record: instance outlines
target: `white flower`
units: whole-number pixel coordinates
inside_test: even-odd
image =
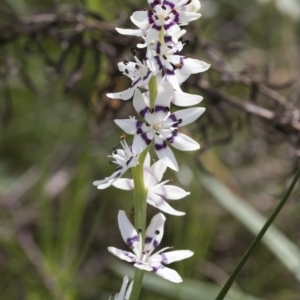
[[[133,284],[133,280],[128,287],[128,283],[129,281],[128,276],[124,276],[122,286],[120,292],[118,293],[114,296],[114,300],[129,300]],[[112,300],[112,297],[110,297],[109,300]],[[126,290],[127,288],[127,292]]]
[[[122,34],[140,36],[144,37],[147,44],[148,44],[159,37],[161,30],[165,36],[174,37],[180,30],[179,26],[186,25],[191,21],[197,20],[202,14],[196,13],[200,8],[200,4],[199,0],[148,0],[149,5],[151,6],[152,10],[148,11],[147,10],[134,12],[130,19],[139,29],[134,30],[117,28],[117,31]]]
[[[147,203],[157,208],[166,213],[174,215],[179,216],[185,215],[185,213],[176,210],[169,205],[164,199],[165,198],[169,200],[178,200],[190,194],[182,189],[176,186],[172,185],[165,185],[170,181],[168,180],[161,182],[163,175],[168,167],[159,160],[150,166],[150,156],[148,153],[145,159],[143,171],[144,173],[144,185],[148,192],[147,195]],[[118,188],[125,190],[129,190],[134,189],[134,182],[132,179],[122,178],[118,178],[112,185]]]
[[[152,255],[153,250],[159,245],[163,236],[165,217],[162,213],[159,213],[153,217],[146,231],[144,249],[142,247],[141,233],[138,233],[128,219],[124,211],[119,211],[118,218],[118,223],[121,234],[124,241],[133,252],[134,253],[112,247],[108,247],[108,249],[112,254],[125,261],[134,263],[134,266],[143,270],[155,272],[158,275],[170,281],[177,283],[182,282],[180,275],[174,270],[166,267],[162,264],[167,264],[188,258],[192,256],[193,252],[189,250],[181,250],[166,252],[165,251],[173,247],[167,247]]]
[[[114,159],[110,162],[118,165],[118,166],[115,171],[112,175],[102,180],[96,181],[93,182],[93,185],[97,186],[98,189],[104,189],[110,186],[113,182],[124,174],[128,169],[137,165],[138,165],[138,160],[136,154],[132,151],[131,146],[129,147],[126,141],[122,139],[121,144],[123,148],[124,149],[114,149],[111,155],[106,156]]]
[[[203,72],[209,69],[210,65],[202,61],[195,59],[189,58],[188,56],[178,55],[178,54],[182,49],[184,44],[180,42],[176,44],[172,41],[168,41],[162,44],[157,40],[151,48],[153,52],[150,56],[148,50],[148,58],[147,63],[155,77],[160,71],[165,70],[165,79],[172,84],[175,90],[181,91],[179,84],[183,83],[192,74]]]
[[[147,90],[147,86],[150,79],[153,74],[152,73],[149,69],[148,66],[143,63],[138,59],[136,55],[136,52],[133,48],[132,52],[134,56],[135,62],[132,62],[126,61],[118,63],[118,66],[120,73],[125,75],[130,78],[132,82],[130,86],[127,90],[121,92],[115,93],[110,93],[106,95],[110,98],[115,98],[119,99],[126,100],[130,99],[133,95],[133,94],[137,87],[146,88]]]
[[[171,113],[169,109],[170,105],[170,100],[173,93],[173,89],[170,85],[159,93],[156,99],[154,108],[152,110],[139,90],[136,90],[134,95],[133,102],[136,111],[145,119],[146,123],[133,119],[115,120],[115,123],[128,134],[134,135],[134,138],[132,148],[135,153],[139,154],[146,149],[149,144],[154,140],[155,151],[159,159],[161,159],[163,163],[172,169],[178,172],[178,165],[174,155],[168,145],[169,144],[182,151],[190,151],[199,149],[200,145],[195,141],[186,135],[179,132],[178,128],[195,121],[206,109],[197,107],[181,110]]]

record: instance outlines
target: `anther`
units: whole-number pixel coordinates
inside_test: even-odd
[[[170,109],[167,105],[165,108],[165,111],[166,113],[170,111]]]
[[[166,10],[166,8],[163,4],[162,9],[165,10]]]
[[[140,68],[136,63],[135,68],[138,70]]]
[[[123,62],[126,66],[129,62],[127,60],[124,60]]]
[[[163,56],[163,57],[166,61],[167,57],[164,55]]]
[[[182,43],[185,45],[186,45],[190,43],[189,40],[187,40]]]
[[[178,129],[176,129],[172,130],[176,133],[178,132]]]
[[[172,49],[172,47],[171,46],[167,46],[167,48]]]
[[[142,229],[138,229],[138,233],[142,233]]]
[[[153,114],[155,110],[153,109],[155,108],[151,108],[150,113]]]
[[[129,74],[129,73],[128,69],[125,69],[125,73],[128,74]]]
[[[123,74],[122,70],[121,72],[120,70],[119,75],[122,76]]]
[[[148,127],[152,126],[148,123],[144,124]]]
[[[136,56],[136,49],[135,48],[131,48],[131,53],[134,55],[132,56]]]

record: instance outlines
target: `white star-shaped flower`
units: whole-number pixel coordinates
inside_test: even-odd
[[[185,213],[176,210],[169,205],[164,199],[173,200],[178,200],[190,194],[182,189],[176,186],[172,185],[165,185],[170,181],[168,180],[161,182],[164,173],[165,173],[167,167],[160,159],[150,166],[150,161],[151,159],[148,153],[145,159],[143,171],[144,175],[144,185],[148,192],[147,195],[147,203],[157,208],[166,213],[173,215],[180,216],[185,215]],[[122,178],[118,178],[112,185],[118,188],[125,190],[130,190],[134,189],[134,182],[132,179]]]
[[[124,211],[119,211],[118,218],[118,224],[123,240],[132,251],[130,252],[112,247],[108,247],[108,249],[111,253],[119,258],[128,262],[134,263],[134,266],[140,269],[154,272],[158,275],[170,281],[177,283],[182,282],[180,275],[174,270],[166,267],[163,265],[188,258],[192,256],[193,252],[189,250],[181,250],[165,252],[167,250],[173,247],[168,247],[164,248],[152,255],[151,255],[155,248],[157,248],[160,243],[163,236],[164,229],[165,217],[162,213],[155,215],[152,219],[146,231],[144,246],[142,246],[141,233],[138,233],[128,219]]]
[[[147,63],[149,67],[155,76],[164,69],[165,73],[165,80],[171,83],[176,91],[181,91],[180,84],[187,80],[190,75],[198,73],[203,72],[209,69],[210,65],[200,60],[190,58],[187,56],[177,54],[183,49],[184,44],[181,41],[176,44],[172,41],[168,41],[162,44],[157,40],[152,47],[151,45],[152,53],[148,50],[148,56]]]
[[[134,107],[141,117],[145,119],[146,123],[133,119],[115,120],[115,123],[126,133],[134,136],[132,148],[135,153],[139,154],[147,148],[151,143],[154,140],[155,151],[158,157],[162,162],[173,170],[178,171],[178,165],[174,155],[168,145],[170,145],[182,151],[190,151],[199,149],[200,145],[195,141],[186,135],[178,131],[179,128],[196,120],[206,109],[197,107],[177,111],[173,113],[170,112],[170,102],[173,92],[173,87],[170,85],[157,95],[154,108],[152,110],[139,90],[136,90],[134,95],[133,102]]]
[[[202,14],[196,13],[200,8],[200,4],[199,0],[148,0],[149,5],[151,6],[152,10],[135,11],[131,17],[131,21],[140,29],[134,29],[136,30],[116,28],[119,33],[127,35],[141,36],[145,39],[147,45],[159,37],[161,30],[165,36],[174,37],[180,30],[180,26],[186,25],[190,22],[198,19]]]
[[[129,281],[128,276],[124,276],[123,281],[120,292],[115,295],[114,298],[110,297],[109,300],[129,300],[132,289],[133,283],[133,281],[132,280],[128,286]]]
[[[128,77],[132,80],[130,87],[126,90],[121,92],[115,93],[109,93],[106,95],[110,98],[114,98],[118,99],[127,100],[131,98],[133,94],[137,87],[148,89],[148,83],[152,75],[153,75],[146,64],[142,63],[136,56],[136,52],[133,48],[132,52],[134,56],[135,62],[130,62],[125,60],[125,61],[118,63],[118,67],[121,74],[123,74]]]
[[[137,165],[138,165],[138,161],[137,156],[132,149],[130,145],[129,147],[127,143],[125,140],[120,141],[123,148],[124,149],[114,149],[111,155],[106,156],[113,159],[110,163],[117,164],[118,166],[115,171],[112,175],[102,180],[95,181],[94,180],[93,185],[97,186],[98,189],[104,189],[108,187],[116,180],[122,176],[128,169]]]

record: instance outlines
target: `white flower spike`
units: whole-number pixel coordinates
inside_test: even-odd
[[[150,166],[151,159],[149,154],[147,154],[144,164],[144,185],[148,192],[147,195],[147,203],[157,208],[166,213],[173,215],[180,216],[185,215],[185,213],[176,210],[169,205],[164,199],[171,200],[177,200],[181,199],[190,194],[182,189],[176,186],[172,185],[165,185],[170,181],[168,180],[161,182],[164,173],[165,173],[167,166],[159,160]],[[132,179],[122,178],[118,178],[112,185],[118,188],[125,190],[130,190],[134,189],[134,182]]]
[[[173,113],[170,112],[170,100],[173,93],[173,89],[170,85],[159,93],[156,99],[154,108],[152,110],[139,90],[136,90],[134,95],[133,102],[134,107],[141,117],[145,119],[146,123],[135,119],[115,120],[115,122],[125,133],[134,135],[134,138],[132,146],[133,151],[138,155],[148,147],[154,139],[155,151],[159,159],[166,165],[173,170],[178,171],[178,165],[175,157],[168,145],[169,144],[181,151],[191,151],[199,149],[200,145],[195,141],[186,135],[179,132],[178,128],[195,121],[205,110],[205,108],[196,107],[177,111]]]
[[[129,281],[128,276],[124,276],[122,286],[120,292],[115,295],[114,298],[110,297],[109,300],[129,300],[133,284],[133,280],[128,287],[128,283]]]
[[[124,241],[133,252],[134,253],[112,247],[108,247],[108,249],[111,253],[119,258],[128,262],[134,263],[134,266],[143,270],[152,271],[163,278],[176,283],[182,282],[180,275],[174,270],[166,267],[163,265],[188,258],[192,256],[193,252],[189,250],[181,250],[165,252],[167,250],[173,247],[167,247],[152,255],[153,250],[158,247],[162,239],[164,230],[165,217],[161,212],[153,217],[146,231],[144,249],[142,249],[141,233],[138,233],[128,219],[124,211],[119,211],[118,218],[118,222],[122,237]]]
[[[110,162],[118,165],[118,166],[115,171],[112,175],[102,180],[96,181],[93,182],[93,185],[97,186],[98,189],[104,189],[108,187],[116,180],[122,176],[128,169],[137,165],[138,165],[138,161],[137,156],[132,150],[131,146],[128,146],[127,142],[123,139],[121,142],[123,149],[114,149],[111,155],[106,156],[114,159]]]

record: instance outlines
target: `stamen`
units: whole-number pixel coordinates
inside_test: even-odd
[[[135,48],[131,48],[131,53],[134,55],[132,56],[136,56],[136,49]]]

